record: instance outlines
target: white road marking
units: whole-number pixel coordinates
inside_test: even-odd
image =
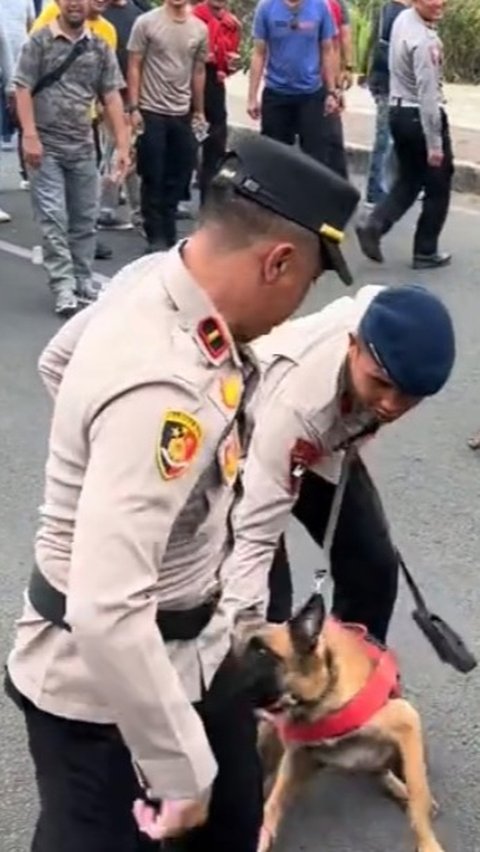
[[[0,240],[0,250],[17,257],[32,262],[32,249],[28,249],[5,240]],[[100,285],[104,285],[110,281],[110,277],[105,276],[99,273],[94,273],[93,278],[94,282]]]
[[[32,262],[32,249],[28,249],[5,240],[0,240],[0,250],[17,257]],[[454,205],[450,206],[450,212],[473,216],[480,216],[480,199],[479,199],[477,208],[474,203],[472,206]],[[93,276],[93,281],[99,285],[104,285],[110,282],[111,278],[95,272]]]

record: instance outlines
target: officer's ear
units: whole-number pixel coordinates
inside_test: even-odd
[[[275,284],[279,278],[287,273],[292,262],[295,248],[292,243],[285,242],[277,244],[269,251],[264,260],[264,279],[267,284]]]

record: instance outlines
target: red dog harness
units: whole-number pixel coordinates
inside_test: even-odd
[[[352,631],[374,665],[370,676],[365,684],[349,702],[337,710],[315,721],[302,723],[287,721],[281,718],[275,718],[275,724],[284,743],[297,743],[302,744],[315,743],[325,739],[342,737],[361,728],[392,698],[397,698],[401,696],[399,667],[394,653],[388,649],[377,645],[368,635],[365,627],[353,624],[342,624],[333,620],[328,620],[336,624],[338,629]]]

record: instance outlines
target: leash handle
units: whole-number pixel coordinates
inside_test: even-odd
[[[428,609],[425,599],[420,590],[406,564],[399,550],[396,547],[396,552],[398,563],[406,583],[412,595],[415,605],[418,610],[426,612]]]

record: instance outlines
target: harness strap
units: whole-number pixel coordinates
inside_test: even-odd
[[[197,638],[206,627],[211,619],[216,609],[217,599],[212,599],[195,608],[187,610],[157,610],[156,623],[165,642],[172,641],[191,641]],[[28,596],[33,607],[46,621],[57,627],[71,633],[71,627],[65,619],[66,611],[66,596],[52,585],[39,570],[38,566],[34,565],[31,575],[28,588]]]
[[[377,644],[368,636],[365,628],[359,625],[344,625],[338,624],[339,628],[355,631],[374,665],[371,675],[356,695],[342,707],[322,718],[311,722],[299,723],[291,722],[280,718],[275,720],[280,735],[284,742],[303,744],[318,742],[325,739],[341,737],[354,732],[366,724],[391,698],[400,697],[400,685],[398,664],[394,652]]]

